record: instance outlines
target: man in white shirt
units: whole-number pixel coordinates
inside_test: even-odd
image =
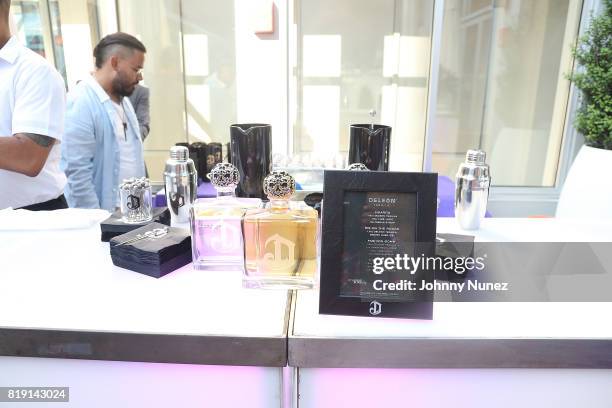
[[[96,69],[92,76],[82,80],[68,96],[61,165],[68,179],[65,191],[67,200],[71,207],[90,208],[99,208],[114,211],[119,203],[119,184],[125,179],[133,177],[141,177],[145,175],[142,143],[139,124],[135,113],[128,96],[132,94],[136,86],[142,78],[141,71],[144,65],[145,47],[139,40],[128,34],[119,32],[104,37],[94,49]]]
[[[0,0],[0,209],[11,207],[33,210],[51,210],[67,207],[63,192],[66,179],[59,167],[60,155],[60,143],[63,131],[65,99],[65,91],[63,79],[51,64],[37,54],[20,44],[15,36],[11,36],[9,25],[10,0]]]

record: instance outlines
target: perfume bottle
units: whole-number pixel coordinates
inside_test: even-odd
[[[276,171],[269,174],[264,180],[264,192],[270,200],[264,209],[247,211],[243,219],[242,228],[245,249],[243,286],[253,288],[305,289],[315,287],[317,267],[318,217],[317,211],[307,205],[289,200],[295,191],[295,179],[285,171]]]
[[[191,220],[192,250],[194,269],[223,270],[241,270],[244,264],[244,252],[241,227],[241,220],[246,210],[250,208],[257,208],[261,206],[261,200],[257,198],[236,198],[235,193],[240,177],[238,169],[230,163],[218,163],[207,176],[217,191],[217,198],[198,199],[192,208],[190,216]]]

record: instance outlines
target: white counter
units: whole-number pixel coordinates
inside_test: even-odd
[[[471,367],[578,366],[583,367],[612,366],[612,303],[482,302],[438,302],[434,304],[433,320],[413,320],[323,315],[318,314],[318,291],[298,293],[293,311],[292,328],[289,340],[289,360],[291,365],[302,367]],[[486,219],[480,231],[471,232],[462,231],[456,226],[455,219],[438,219],[438,232],[443,232],[475,235],[477,241],[565,241],[612,242],[612,222],[585,223],[550,219]]]
[[[0,232],[0,332],[5,336],[0,348],[3,354],[9,354],[7,348],[20,347],[23,355],[31,355],[152,361],[253,365],[284,366],[286,359],[286,334],[288,295],[286,291],[249,290],[241,288],[241,273],[197,271],[190,264],[159,279],[113,266],[109,253],[109,244],[100,242],[99,226],[82,230],[66,230],[14,232]],[[20,333],[31,339],[32,347],[17,344],[17,339],[7,345],[7,332],[14,336]],[[136,346],[148,342],[158,343],[158,349],[149,351]],[[45,336],[51,336],[53,341],[42,341]],[[35,344],[40,335],[43,346]]]

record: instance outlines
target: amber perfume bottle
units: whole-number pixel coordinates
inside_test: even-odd
[[[198,199],[191,210],[192,257],[195,269],[222,270],[231,270],[242,269],[244,262],[244,251],[241,227],[241,220],[247,209],[261,207],[261,200],[257,198],[236,198],[234,193],[239,181],[239,173],[237,168],[229,163],[218,163],[207,176],[217,191],[217,198]]]
[[[317,256],[318,230],[318,212],[304,203],[289,201],[295,190],[295,181],[291,175],[282,171],[276,171],[268,175],[264,180],[264,191],[270,201],[264,209],[247,211],[243,219],[242,227],[245,252],[243,286],[253,288],[309,289],[315,286],[318,264]]]

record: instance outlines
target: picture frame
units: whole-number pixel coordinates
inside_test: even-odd
[[[374,258],[385,258],[401,255],[431,257],[435,255],[437,197],[437,173],[326,170],[324,174],[324,196],[322,214],[322,226],[319,314],[427,319],[433,319],[433,291],[380,290],[381,282],[398,282],[413,280],[420,286],[422,282],[433,282],[434,275],[423,270],[382,272],[378,275],[373,273]]]

